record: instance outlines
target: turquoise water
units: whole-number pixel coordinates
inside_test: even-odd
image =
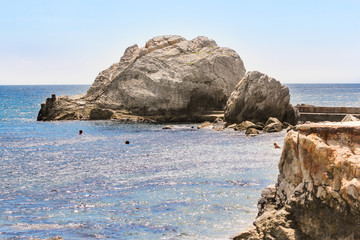
[[[282,145],[285,132],[248,137],[241,133],[229,131],[219,132],[193,128],[197,124],[181,124],[170,130],[162,130],[163,124],[125,124],[109,121],[35,122],[40,103],[53,93],[73,95],[86,92],[89,86],[0,86],[0,239],[18,239],[45,238],[59,235],[66,239],[227,239],[232,235],[250,226],[257,212],[257,201],[263,188],[275,182],[278,173],[277,166],[281,151],[273,148],[273,141]],[[324,95],[323,103],[334,101],[341,105],[355,105],[359,101],[360,85],[349,87],[338,87],[326,86],[324,92],[330,88],[335,91],[331,97]],[[309,101],[320,102],[319,93],[323,88],[317,86],[312,94],[310,85],[289,85],[295,104]],[[80,128],[84,131],[84,135],[77,135]],[[130,141],[129,145],[123,144],[126,140]],[[356,96],[349,99],[344,96]]]

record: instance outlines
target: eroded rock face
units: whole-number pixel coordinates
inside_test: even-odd
[[[244,77],[238,84],[228,100],[225,109],[225,118],[228,123],[240,123],[247,120],[254,122],[265,122],[270,117],[274,117],[283,122],[289,103],[290,98],[289,89],[278,81],[264,74],[257,71],[252,71],[247,73]],[[289,114],[291,112],[289,108]]]
[[[259,201],[259,215],[254,224],[256,228],[245,232],[233,239],[360,239],[360,142],[360,122],[348,122],[340,124],[322,124],[302,125],[297,128],[297,132],[291,131],[285,136],[284,147],[279,165],[280,172],[276,186],[267,190]]]
[[[181,116],[199,115],[209,111],[223,110],[227,100],[235,86],[245,74],[245,69],[242,61],[236,52],[228,48],[219,47],[216,42],[205,37],[198,37],[188,42],[184,37],[171,35],[156,37],[148,41],[144,47],[140,48],[136,45],[128,47],[119,62],[114,64],[99,74],[85,96],[80,99],[67,98],[67,103],[60,103],[61,98],[56,99],[58,103],[45,106],[48,110],[42,112],[38,120],[54,120],[59,118],[59,114],[63,114],[62,106],[67,105],[76,115],[80,115],[85,119],[89,119],[91,108],[105,109],[113,112],[112,118],[119,118],[124,111],[132,115],[147,116],[158,116],[165,118],[168,122]],[[77,106],[78,101],[86,102],[84,106],[79,108]]]

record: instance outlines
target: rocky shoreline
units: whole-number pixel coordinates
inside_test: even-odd
[[[360,222],[358,217],[360,212],[360,121],[344,121],[340,123],[330,123],[306,124],[297,126],[295,131],[289,131],[285,138],[283,151],[279,164],[279,172],[277,184],[264,189],[258,203],[258,215],[254,223],[254,227],[232,238],[236,240],[277,239],[360,239]]]
[[[265,124],[269,117],[274,117],[283,122],[295,125],[299,116],[298,110],[289,103],[290,98],[289,89],[273,78],[257,71],[246,72],[243,62],[240,57],[235,51],[225,47],[219,47],[214,40],[201,36],[191,40],[187,40],[180,36],[170,35],[156,37],[149,40],[144,47],[139,48],[136,44],[127,48],[119,62],[100,72],[86,94],[71,97],[65,96],[58,97],[54,94],[43,103],[37,117],[37,121],[80,120],[110,120],[140,122],[193,122],[214,121],[219,117],[224,116],[224,120],[230,124],[238,124],[244,121],[260,122]]]

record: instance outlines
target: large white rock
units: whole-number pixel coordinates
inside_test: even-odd
[[[86,102],[92,108],[109,109],[113,111],[116,118],[118,110],[126,110],[130,115],[151,116],[164,116],[168,118],[187,115],[200,115],[204,112],[223,110],[227,100],[236,85],[245,74],[244,64],[238,54],[232,49],[217,46],[216,42],[206,37],[198,37],[189,41],[182,37],[173,35],[156,37],[149,40],[144,47],[140,48],[136,45],[128,47],[119,62],[114,64],[99,74],[85,96],[80,100]],[[87,119],[89,110],[74,109],[75,112],[81,111],[82,119]],[[69,97],[67,106],[77,106],[76,101]],[[49,109],[41,114],[46,116],[45,112],[57,112]],[[43,119],[48,120],[57,118],[55,116]],[[63,106],[61,102],[52,105]]]
[[[174,114],[174,112],[196,112],[204,110],[222,110],[225,105],[227,99],[237,83],[243,76],[245,72],[244,66],[242,61],[235,51],[217,46],[215,42],[205,37],[199,37],[189,41],[179,36],[163,36],[150,39],[144,48],[137,49],[133,46],[127,50],[117,67],[105,70],[106,75],[101,73],[86,95],[89,99],[97,97],[97,102],[112,108],[124,108],[141,115],[165,114]],[[98,91],[97,86],[101,86],[104,91]]]

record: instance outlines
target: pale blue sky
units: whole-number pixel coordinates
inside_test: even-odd
[[[91,84],[99,72],[119,60],[126,48],[135,43],[142,47],[148,39],[160,35],[176,34],[191,39],[201,35],[214,39],[218,45],[234,49],[242,58],[247,70],[258,70],[285,83],[337,83],[360,82],[360,1],[340,0],[306,0],[298,1],[254,0],[214,1],[208,0],[156,1],[138,1],[82,0],[4,1],[0,0],[0,84]]]

